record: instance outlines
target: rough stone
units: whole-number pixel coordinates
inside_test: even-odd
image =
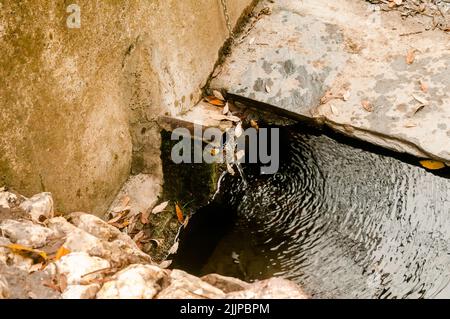
[[[103,214],[129,175],[131,169],[161,176],[161,168],[158,159],[159,146],[155,118],[165,113],[176,114],[190,109],[199,99],[203,87],[218,57],[218,52],[228,35],[220,3],[207,0],[123,2],[119,1],[94,2],[87,0],[77,1],[81,15],[81,28],[68,28],[66,22],[70,14],[66,12],[68,3],[62,0],[46,2],[6,0],[2,2],[0,17],[0,121],[0,184],[5,184],[27,195],[46,190],[52,192],[59,211],[91,211],[97,214]],[[233,25],[252,0],[230,0],[228,6]]]
[[[266,280],[257,282],[253,284],[248,288],[244,290],[235,292],[228,293],[225,298],[230,299],[309,299],[309,296],[303,291],[295,284],[289,280],[278,278],[273,278]]]
[[[55,233],[51,229],[35,224],[30,221],[25,221],[5,220],[0,223],[0,232],[12,242],[18,244],[34,248],[39,248],[44,246],[50,238],[54,237]]]
[[[223,276],[218,274],[209,274],[202,277],[201,278],[204,282],[208,283],[213,286],[222,290],[223,292],[228,293],[245,290],[251,287],[251,284],[245,282],[236,278]]]
[[[1,275],[0,276],[0,299],[5,299],[9,298],[9,287],[8,283],[5,278]]]
[[[148,265],[132,265],[114,275],[113,280],[105,283],[101,289],[97,294],[97,299],[153,299],[156,295],[162,288],[163,281],[167,277],[167,273],[163,270],[156,266]]]
[[[274,3],[263,1],[260,6],[272,6],[272,14],[263,16],[249,33],[236,41],[237,45],[221,69],[221,73],[211,84],[212,88],[225,89],[235,98],[250,102],[261,102],[255,106],[262,108],[266,105],[275,106],[280,114],[297,119],[313,119],[343,133],[396,151],[409,153],[416,156],[435,159],[450,164],[450,137],[448,125],[450,121],[450,59],[448,35],[440,30],[423,31],[423,25],[414,19],[402,19],[399,13],[376,11],[364,1],[343,0],[338,4],[325,0],[280,0]],[[414,61],[407,62],[407,55],[412,49],[415,53]],[[423,82],[429,89],[420,88]],[[413,33],[417,30],[424,32]]]
[[[96,295],[100,288],[100,284],[92,284],[88,285],[69,285],[63,293],[62,292],[61,298],[64,299],[95,299]]]
[[[98,279],[102,277],[100,270],[104,270],[111,267],[110,263],[106,260],[96,257],[89,256],[88,254],[81,252],[75,252],[64,256],[56,262],[57,273],[65,275],[67,278],[67,283],[70,285],[76,285],[88,282],[91,280]]]
[[[175,269],[171,271],[169,280],[170,280],[169,286],[159,293],[156,298],[159,299],[216,299],[223,298],[226,294],[221,290],[213,286],[208,283],[203,281],[199,278],[189,274],[183,271]]]
[[[51,193],[43,193],[37,194],[26,200],[20,205],[21,210],[22,209],[31,216],[32,220],[39,222],[53,217],[54,211],[54,206],[53,199]]]

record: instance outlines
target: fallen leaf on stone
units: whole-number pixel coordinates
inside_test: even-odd
[[[150,212],[151,214],[150,210],[146,210],[145,212],[141,214],[140,218],[140,222],[144,225],[147,225],[150,221],[149,222]]]
[[[214,90],[213,93],[214,96],[218,99],[222,101],[225,101],[225,99],[220,91],[216,90]]]
[[[189,222],[190,218],[190,216],[186,216],[185,221],[184,219],[183,227],[186,228]]]
[[[239,122],[242,120],[239,117],[231,115],[225,116],[227,115],[217,114],[212,114],[211,117],[215,120],[220,120],[218,121],[227,120],[233,122]]]
[[[428,87],[429,88],[427,84],[421,80],[419,82],[421,91],[425,93],[429,92],[428,91]]]
[[[2,247],[10,248],[9,249],[15,254],[17,254],[27,258],[31,258],[34,262],[35,263],[43,263],[47,262],[48,258],[46,253],[42,251],[37,250],[18,244],[11,244]]]
[[[266,92],[269,93],[271,92],[271,87],[270,86],[266,84],[265,87]]]
[[[129,224],[130,226],[130,221],[127,220],[122,223],[116,223],[110,224],[113,226],[119,229],[122,229],[128,226]]]
[[[120,213],[115,217],[108,221],[109,224],[113,224],[118,222],[124,217],[125,217],[126,214],[128,214],[128,211],[124,211]]]
[[[414,112],[413,115],[417,114],[419,112],[424,109],[424,107],[427,105],[423,104],[419,106],[418,106]]]
[[[371,112],[373,111],[373,107],[369,101],[368,100],[365,100],[361,101],[361,104],[363,107],[367,112]]]
[[[180,223],[183,224],[184,220],[184,216],[182,210],[178,204],[178,202],[175,206],[177,218]]]
[[[169,203],[169,201],[165,201],[167,202],[164,202],[160,204],[153,208],[152,213],[153,214],[157,214],[163,212],[165,210]]]
[[[225,106],[225,101],[221,100],[217,98],[213,95],[214,96],[209,96],[205,97],[206,102],[208,102],[210,104],[217,106]]]
[[[415,60],[415,51],[417,50],[413,49],[409,49],[411,50],[408,50],[406,57],[406,63],[409,64],[413,64]]]
[[[423,167],[428,169],[431,170],[438,170],[446,167],[446,165],[442,162],[434,160],[423,160],[419,162]]]
[[[141,230],[140,232],[136,234],[133,238],[133,241],[137,243],[138,242],[143,238],[144,238],[145,234],[144,231]]]
[[[429,102],[425,99],[419,96],[412,94],[414,95],[412,95],[415,100],[419,102],[423,105],[425,106],[429,104]]]
[[[43,263],[37,263],[39,264],[35,264],[31,266],[30,267],[28,271],[30,272],[28,273],[32,273],[43,270],[44,269],[46,265]]]
[[[227,115],[229,112],[229,104],[227,101],[223,109],[222,113],[225,115]]]
[[[169,267],[172,263],[172,260],[168,260],[161,262],[158,266],[163,269],[165,269]]]
[[[63,256],[68,255],[71,251],[63,246],[61,246],[56,253],[55,260],[56,261],[57,261],[63,257]]]
[[[324,95],[321,99],[321,101],[320,99],[321,104],[325,104],[331,100],[336,98],[336,95],[335,97],[331,90],[327,90]]]
[[[251,121],[250,119],[250,123],[251,127],[256,128],[254,129],[259,130],[259,126],[257,121],[252,119]]]
[[[179,241],[175,242],[173,246],[169,249],[168,254],[171,255],[176,254],[178,250],[179,246],[179,242],[177,242]]]
[[[417,125],[416,123],[412,122],[406,122],[404,125],[404,127],[409,128],[416,127]]]

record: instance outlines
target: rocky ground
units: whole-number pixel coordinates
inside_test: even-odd
[[[180,270],[170,270],[165,268],[169,263],[155,263],[149,255],[140,250],[135,241],[116,227],[93,215],[77,212],[62,216],[55,216],[51,193],[38,194],[30,198],[2,189],[0,193],[0,298],[19,298],[108,299],[112,298],[131,299],[242,298],[307,298],[306,294],[295,284],[287,280],[276,278],[254,283],[247,283],[238,279],[212,274],[199,278]]]

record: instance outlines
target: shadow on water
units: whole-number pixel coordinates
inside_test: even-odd
[[[209,205],[199,210],[183,233],[180,248],[174,265],[199,275],[214,272],[251,281],[278,275],[296,281],[315,297],[397,298],[450,297],[450,183],[448,169],[441,171],[440,176],[427,171],[417,165],[418,159],[391,152],[329,132],[319,132],[294,126],[280,129],[280,169],[276,175],[260,175],[258,165],[245,165],[244,170],[250,185],[244,188],[238,176],[225,175],[221,179],[219,191]]]

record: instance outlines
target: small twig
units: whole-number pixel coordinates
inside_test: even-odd
[[[406,36],[418,34],[425,32],[423,30],[421,31],[417,31],[413,32],[405,33],[400,34],[399,36]]]

